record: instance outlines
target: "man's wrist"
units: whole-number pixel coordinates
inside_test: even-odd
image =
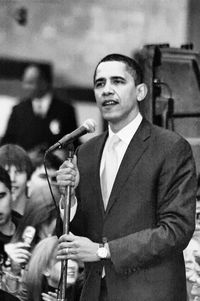
[[[104,246],[107,250],[108,254],[107,253],[107,258],[110,258],[111,257],[109,245],[107,242],[104,244]]]
[[[104,243],[106,244],[100,244],[98,245],[97,254],[96,252],[98,259],[102,260],[100,259],[106,259],[110,258],[110,252],[108,243]]]

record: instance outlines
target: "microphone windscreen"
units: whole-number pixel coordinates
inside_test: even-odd
[[[31,245],[32,242],[34,238],[36,230],[35,228],[31,226],[27,226],[24,231],[22,235],[22,238],[23,242],[27,243],[27,244]]]

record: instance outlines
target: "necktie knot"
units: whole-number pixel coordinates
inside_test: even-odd
[[[115,150],[115,149],[121,140],[119,137],[120,136],[114,135],[113,135],[110,140],[108,146],[108,150],[109,152]]]

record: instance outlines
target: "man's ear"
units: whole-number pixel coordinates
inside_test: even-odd
[[[136,93],[137,101],[139,101],[139,102],[143,100],[146,96],[148,91],[147,85],[143,83],[142,83],[136,86]]]

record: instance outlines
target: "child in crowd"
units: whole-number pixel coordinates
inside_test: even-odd
[[[6,170],[0,166],[0,254],[1,270],[7,259],[7,255],[4,250],[4,245],[8,243],[9,243],[13,236],[16,232],[17,227],[19,223],[20,219],[19,215],[14,211],[13,211],[11,207],[12,203],[11,184],[10,178]]]
[[[58,240],[57,236],[53,236],[44,239],[37,245],[32,254],[29,264],[26,276],[26,283],[28,291],[28,301],[52,300],[56,300],[57,294],[57,290],[59,285],[61,273],[61,262],[56,259]],[[75,284],[77,280],[78,276],[78,262],[71,260],[68,261],[66,291],[67,296],[67,300],[72,301],[77,301],[80,293],[80,288],[78,284],[79,283]]]
[[[33,171],[32,164],[31,160],[25,150],[19,146],[14,144],[7,144],[0,147],[0,165],[7,170],[10,176],[12,189],[12,200],[13,198],[12,208],[21,215],[25,214],[24,213],[27,202],[27,184]]]
[[[41,195],[38,190],[38,198],[34,197],[35,198],[30,197],[23,217],[10,243],[4,246],[4,248],[10,260],[10,267],[4,270],[2,281],[4,288],[7,292],[11,293],[18,297],[21,293],[23,286],[24,279],[23,274],[27,267],[27,264],[31,256],[32,251],[38,242],[46,237],[50,236],[54,233],[55,229],[57,213],[55,206],[51,199],[43,199]],[[31,246],[27,250],[27,244],[23,237],[26,230],[28,226],[32,226],[35,230],[34,236],[32,240]]]

